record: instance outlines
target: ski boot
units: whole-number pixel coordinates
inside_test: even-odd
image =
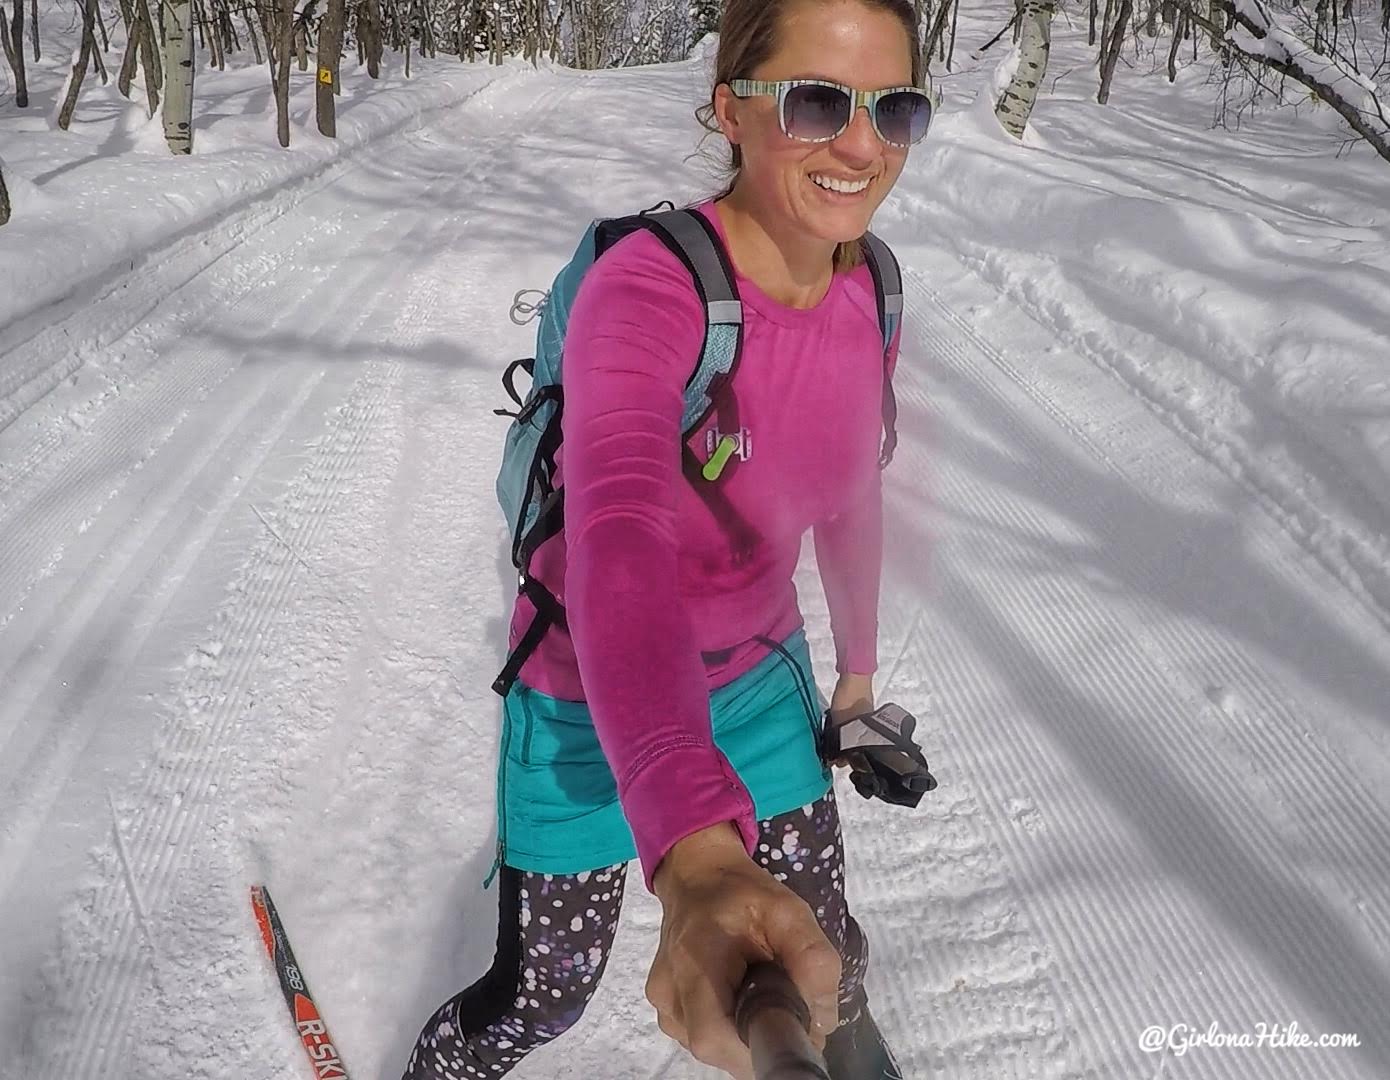
[[[848,1010],[850,1018],[842,1022],[838,1028],[828,1036],[825,1047],[824,1057],[831,1080],[904,1080],[903,1075],[868,1009],[866,996],[861,988]]]

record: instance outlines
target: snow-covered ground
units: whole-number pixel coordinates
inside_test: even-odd
[[[198,156],[174,162],[118,95],[90,86],[70,136],[2,107],[0,144],[17,209],[0,246],[0,1077],[284,1080],[309,1075],[256,937],[247,887],[267,883],[354,1078],[395,1080],[428,1009],[486,967],[493,939],[491,806],[503,625],[511,582],[491,487],[503,428],[499,372],[531,343],[505,316],[515,290],[549,284],[588,218],[714,190],[693,149],[701,63],[595,74],[437,62],[370,94],[349,75],[340,148],[313,133],[303,77],[293,151],[275,148],[262,70],[203,76]],[[1189,72],[1176,87],[1121,71],[1111,109],[1097,107],[1080,35],[1058,23],[1053,75],[1024,147],[995,132],[977,99],[997,55],[945,79],[946,109],[877,222],[906,265],[908,320],[898,386],[902,445],[890,477],[878,693],[917,712],[941,788],[911,813],[842,793],[856,912],[872,937],[875,1008],[913,1078],[1356,1078],[1390,1075],[1390,217],[1386,166],[1364,150],[1336,158],[1340,137],[1319,115],[1259,112],[1236,133],[1208,130],[1214,92]],[[610,974],[580,1028],[526,1062],[518,1077],[703,1077],[658,1033],[640,992],[659,919],[654,903],[634,888]],[[1361,1049],[1217,1048],[1141,1052],[1147,1026],[1255,1037],[1260,1023],[1360,1036]],[[825,689],[832,646],[809,546],[798,583]],[[32,77],[36,104],[55,108],[61,68],[50,63]],[[998,24],[962,13],[962,45],[983,43]]]

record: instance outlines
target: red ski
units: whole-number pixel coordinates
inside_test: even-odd
[[[315,1072],[316,1080],[348,1080],[347,1071],[319,1013],[290,947],[283,927],[268,891],[264,886],[254,885],[251,889],[251,901],[266,949],[275,966],[282,990],[298,1033]]]

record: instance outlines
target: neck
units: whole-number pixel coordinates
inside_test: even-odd
[[[729,255],[739,272],[751,280],[772,299],[797,309],[813,307],[823,299],[830,286],[836,244],[817,238],[808,238],[783,228],[767,214],[760,214],[737,184],[730,195],[715,204],[728,240]]]

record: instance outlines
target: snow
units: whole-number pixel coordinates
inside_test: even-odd
[[[495,934],[492,809],[504,619],[513,585],[492,487],[502,436],[500,372],[532,338],[505,317],[517,289],[547,285],[590,217],[717,190],[694,149],[708,44],[686,63],[594,73],[414,60],[408,86],[393,60],[376,88],[349,63],[337,145],[313,130],[311,73],[297,72],[292,150],[277,147],[263,69],[200,72],[194,157],[164,157],[158,125],[90,78],[67,136],[49,129],[64,66],[33,67],[31,115],[0,108],[0,138],[16,214],[0,238],[0,1078],[287,1079],[310,1075],[255,932],[248,886],[266,883],[352,1076],[391,1080],[430,1009],[486,969]],[[1369,1079],[1390,1067],[1390,340],[1390,239],[1384,163],[1296,110],[1254,112],[1234,132],[1209,128],[1216,92],[1195,69],[1173,86],[1120,67],[1110,108],[1097,106],[1082,26],[1054,25],[1052,67],[1022,146],[988,119],[997,56],[968,60],[1008,14],[961,12],[962,70],[942,79],[943,113],[875,223],[905,264],[907,322],[898,382],[901,447],[889,473],[878,695],[912,711],[940,786],[915,813],[864,802],[841,780],[853,909],[871,937],[874,1009],[912,1077]],[[653,899],[632,888],[611,968],[581,1026],[527,1060],[517,1077],[707,1077],[658,1032],[641,992],[660,917]],[[1360,1049],[1200,1046],[1258,1033],[1262,1024],[1360,1036]],[[797,582],[824,691],[833,647],[809,543]],[[1171,1048],[1144,1053],[1140,1035],[1157,1025]]]
[[[1234,25],[1227,33],[1228,38],[1242,50],[1254,56],[1262,56],[1287,64],[1293,64],[1324,85],[1331,88],[1355,108],[1366,114],[1369,122],[1384,113],[1377,96],[1378,89],[1374,81],[1363,74],[1311,49],[1255,0],[1235,0],[1236,10],[1265,32],[1259,37],[1242,25]]]

